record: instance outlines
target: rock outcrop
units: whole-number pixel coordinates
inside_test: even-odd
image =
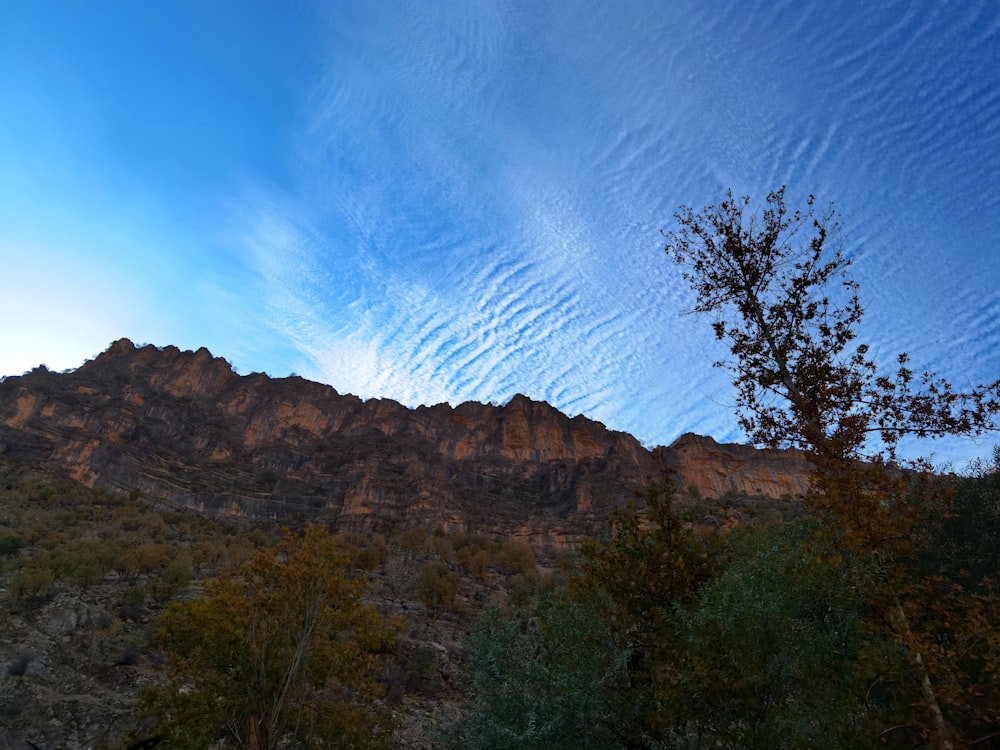
[[[714,499],[735,495],[755,497],[799,499],[806,493],[811,466],[801,452],[792,450],[758,449],[749,446],[733,444],[720,444],[710,437],[686,433],[673,442],[669,448],[656,449],[657,459],[674,474],[678,490],[689,490],[689,494]]]
[[[633,437],[581,416],[570,418],[546,403],[516,396],[502,407],[469,402],[453,407],[446,404],[409,409],[392,400],[364,400],[298,377],[273,379],[263,374],[237,375],[229,364],[202,348],[195,352],[149,346],[138,348],[124,338],[75,371],[58,374],[42,368],[0,382],[0,453],[58,468],[86,485],[142,494],[156,502],[212,513],[259,518],[316,517],[358,530],[435,526],[467,529],[524,539],[540,550],[557,548],[598,524],[642,487],[666,470],[676,473],[679,487],[706,499],[736,493],[777,498],[802,494],[808,465],[800,455],[718,443],[687,434],[670,447],[648,451]]]

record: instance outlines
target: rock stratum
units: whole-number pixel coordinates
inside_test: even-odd
[[[362,400],[300,377],[272,378],[264,374],[237,375],[227,361],[208,352],[135,345],[124,338],[76,370],[56,374],[43,367],[0,381],[0,454],[62,471],[88,486],[141,494],[153,502],[250,519],[316,518],[358,531],[399,529],[420,526],[467,530],[521,539],[540,551],[560,549],[579,535],[590,533],[643,486],[669,472],[682,498],[712,500],[733,494],[774,499],[802,496],[810,466],[799,453],[716,443],[713,439],[686,434],[669,446],[648,450],[633,437],[581,416],[570,418],[548,404],[517,395],[502,407],[477,403],[409,408],[389,399]]]

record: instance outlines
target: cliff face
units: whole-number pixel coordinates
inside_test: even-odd
[[[685,436],[671,447],[648,451],[635,438],[583,417],[570,418],[548,405],[518,395],[502,407],[469,402],[453,408],[445,404],[410,410],[391,400],[365,401],[297,377],[274,379],[262,374],[238,376],[224,359],[215,358],[205,349],[185,353],[174,347],[141,347],[123,339],[75,371],[56,375],[43,368],[0,382],[0,453],[61,468],[85,484],[141,493],[154,500],[208,512],[255,517],[320,517],[348,528],[367,529],[423,525],[465,528],[523,538],[537,548],[557,547],[581,533],[592,533],[596,524],[666,468],[678,474],[678,485],[711,499],[732,492],[775,497],[802,494],[808,465],[796,455],[714,443],[711,439]]]
[[[806,493],[811,466],[801,452],[791,450],[757,449],[750,446],[718,443],[711,438],[688,433],[679,438],[668,448],[657,448],[655,454],[662,465],[673,472],[677,488],[707,498],[718,499],[731,494],[771,498],[800,498]]]

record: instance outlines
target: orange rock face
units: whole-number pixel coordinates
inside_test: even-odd
[[[688,433],[677,439],[670,447],[666,460],[677,471],[675,482],[680,490],[692,489],[692,493],[707,498],[720,498],[730,494],[779,498],[801,498],[806,492],[811,466],[801,452],[788,450],[758,449],[748,446],[733,444],[719,444],[711,438]]]
[[[608,514],[665,471],[673,473],[680,491],[710,499],[733,493],[778,498],[803,494],[809,466],[799,454],[719,444],[709,438],[685,435],[669,447],[647,450],[634,438],[581,416],[570,418],[549,405],[518,395],[502,407],[469,402],[409,409],[387,399],[363,400],[297,377],[274,379],[260,373],[239,377],[227,362],[203,349],[193,352],[120,342],[74,372],[55,374],[43,368],[0,382],[0,453],[47,464],[91,485],[141,493],[151,499],[207,512],[258,518],[316,517],[347,528],[385,530],[419,525],[466,529],[526,539],[539,550],[558,548],[585,534],[605,528]]]

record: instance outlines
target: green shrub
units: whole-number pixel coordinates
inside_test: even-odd
[[[165,566],[159,576],[154,580],[150,582],[149,588],[154,597],[165,600],[174,597],[186,589],[192,578],[192,567],[190,555],[185,553],[179,554]]]
[[[0,556],[8,558],[12,557],[18,554],[22,548],[26,545],[26,541],[18,535],[8,533],[0,535]]]
[[[405,675],[404,682],[405,688],[410,691],[427,693],[430,684],[438,674],[438,666],[436,656],[433,650],[427,646],[417,645],[406,658],[404,666]]]
[[[487,608],[479,618],[467,642],[472,699],[455,725],[450,728],[447,746],[456,750],[493,750],[497,748],[520,748],[524,750],[576,750],[581,747],[611,750],[652,745],[622,742],[621,727],[627,725],[642,708],[630,699],[628,653],[615,630],[606,626],[588,607],[557,596],[544,600],[529,616],[504,617],[496,608]]]
[[[103,580],[105,569],[104,556],[101,543],[90,540],[79,540],[61,549],[55,550],[50,553],[50,563],[57,580],[64,580],[71,584],[81,588],[86,588],[98,584]]]
[[[132,586],[125,591],[122,598],[125,604],[132,607],[137,607],[143,605],[148,595],[148,589],[144,586]]]
[[[535,570],[528,573],[519,573],[514,576],[512,582],[512,588],[510,594],[510,599],[513,604],[519,607],[526,606],[538,591],[540,582],[540,576]]]

